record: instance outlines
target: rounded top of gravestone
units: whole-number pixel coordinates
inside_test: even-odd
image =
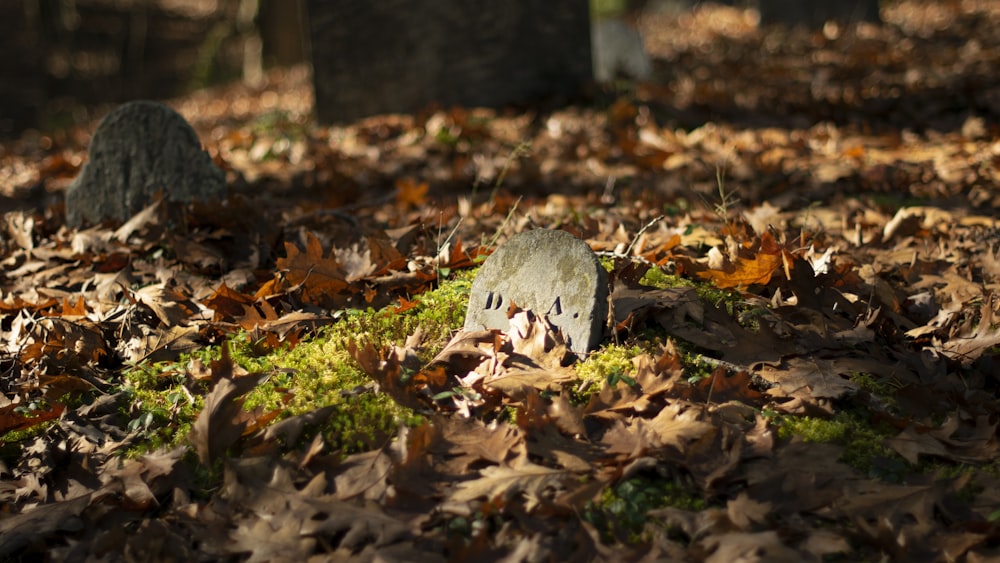
[[[195,131],[182,116],[164,104],[150,101],[134,101],[122,105],[104,118],[95,132],[88,153],[88,162],[67,189],[66,198],[67,225],[74,226],[107,220],[124,221],[151,203],[158,192],[162,192],[166,199],[177,202],[188,202],[222,197],[225,193],[225,174],[212,161],[208,153],[204,151]]]
[[[564,231],[552,230],[532,230],[515,235],[493,253],[484,263],[473,282],[465,324],[465,330],[488,328],[510,331],[506,310],[513,304],[543,316],[562,331],[571,350],[580,355],[596,348],[602,339],[608,308],[607,274],[594,253],[585,242]]]

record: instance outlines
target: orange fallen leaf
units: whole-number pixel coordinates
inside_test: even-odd
[[[79,295],[75,302],[71,302],[69,298],[64,298],[62,302],[62,312],[58,315],[64,317],[71,316],[85,317],[87,310],[83,296]]]
[[[427,182],[417,182],[412,178],[407,177],[397,180],[395,184],[398,191],[396,197],[397,203],[403,206],[419,207],[425,203],[427,199],[427,194],[429,186]]]
[[[722,289],[745,287],[752,285],[766,285],[770,280],[774,272],[785,265],[781,254],[766,254],[762,253],[751,259],[739,258],[731,271],[721,270],[708,270],[696,273],[699,277],[709,280],[718,287]]]
[[[412,309],[417,306],[419,302],[416,300],[407,300],[405,297],[401,296],[399,298],[399,305],[392,307],[392,313],[401,313]]]

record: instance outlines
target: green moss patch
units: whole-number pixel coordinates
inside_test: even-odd
[[[774,419],[779,438],[786,439],[798,437],[807,442],[826,443],[836,444],[845,447],[840,460],[855,469],[871,476],[895,481],[899,479],[909,464],[885,444],[885,440],[895,435],[894,429],[875,426],[861,414],[846,410],[837,413],[829,418],[823,418],[803,416],[779,416]]]
[[[377,447],[393,435],[401,424],[417,424],[421,418],[376,390],[370,379],[348,354],[348,344],[353,340],[372,343],[376,348],[401,344],[412,334],[420,332],[423,340],[418,353],[425,362],[442,349],[456,328],[461,326],[474,272],[462,272],[436,289],[415,297],[415,305],[410,308],[391,306],[381,310],[350,310],[339,312],[340,320],[292,349],[279,349],[262,356],[256,352],[259,348],[246,331],[236,335],[229,341],[233,363],[249,372],[265,374],[265,380],[246,396],[245,409],[261,414],[280,410],[277,420],[332,405],[341,405],[320,430],[331,445],[346,452],[361,451]],[[137,366],[126,373],[124,387],[130,428],[144,434],[135,453],[182,442],[203,405],[201,397],[209,390],[207,384],[192,378],[191,373],[197,362],[207,365],[221,356],[220,347],[211,347],[175,362]]]

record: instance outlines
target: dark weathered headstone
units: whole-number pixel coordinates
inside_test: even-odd
[[[586,243],[563,231],[535,230],[515,235],[486,260],[473,283],[465,324],[465,330],[488,328],[509,331],[507,312],[511,304],[547,317],[551,323],[561,329],[572,351],[580,355],[593,349],[600,343],[607,315],[608,299],[607,275],[594,253]]]
[[[531,101],[540,97],[574,95],[591,79],[589,8],[587,0],[308,0],[316,112],[321,122],[341,122],[382,113],[415,112],[430,104],[474,106],[494,106]]]
[[[169,201],[182,202],[219,198],[225,195],[225,173],[215,166],[207,152],[203,150],[196,133],[183,117],[170,108],[157,102],[135,101],[123,105],[104,118],[94,134],[89,150],[89,161],[67,189],[66,196],[67,225],[73,226],[110,220],[124,221],[152,202],[154,195],[161,190]]]
[[[826,22],[830,20],[845,22],[865,21],[876,22],[880,21],[878,0],[760,0],[759,7],[762,25],[772,24],[803,25],[812,28],[819,28]]]

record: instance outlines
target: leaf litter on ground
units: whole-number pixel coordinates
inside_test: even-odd
[[[707,4],[680,16],[653,15],[640,23],[662,72],[652,82],[598,95],[592,103],[525,113],[479,109],[441,109],[329,127],[310,125],[311,92],[303,69],[276,71],[261,90],[232,86],[173,101],[197,128],[234,189],[228,207],[189,205],[179,230],[170,206],[158,201],[120,228],[65,229],[57,199],[82,164],[92,125],[23,137],[0,152],[2,223],[0,295],[0,555],[5,557],[283,560],[315,557],[371,559],[758,560],[888,559],[978,561],[998,557],[997,394],[998,166],[996,139],[1000,10],[988,0],[902,0],[883,9],[884,24],[829,24],[820,32],[759,27],[752,12]],[[242,337],[260,358],[314,341],[361,309],[405,318],[459,270],[473,268],[508,236],[535,227],[562,228],[587,241],[612,270],[612,312],[605,347],[576,364],[547,318],[512,310],[512,331],[457,332],[430,343],[413,328],[392,342],[360,332],[339,351],[367,376],[367,384],[333,391],[347,400],[293,411],[286,408],[312,371],[245,371],[224,351]],[[390,435],[354,446],[342,442],[339,415],[376,393],[415,415]],[[152,390],[174,394],[158,406],[125,375],[152,365],[176,365],[149,380]],[[280,376],[281,382],[267,407],[252,394]],[[182,439],[165,445],[152,437],[172,423]],[[610,361],[612,342],[630,353],[625,361]],[[284,117],[265,124],[259,117],[277,106]],[[600,375],[584,382],[584,366]]]

